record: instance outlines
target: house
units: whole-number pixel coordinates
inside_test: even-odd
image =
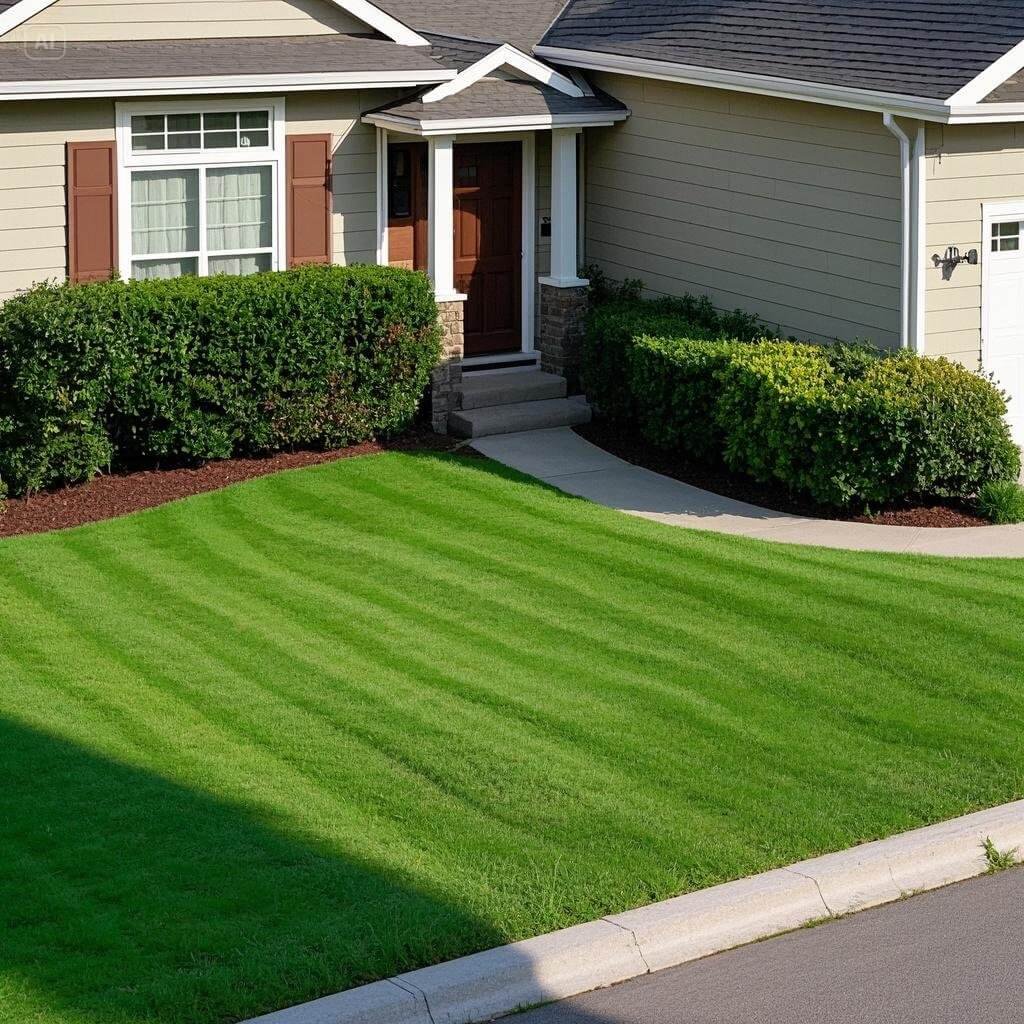
[[[445,329],[445,356],[433,382],[434,424],[468,433],[576,421],[590,414],[558,378],[505,372],[539,365],[576,383],[586,290],[579,267],[594,262],[614,278],[641,277],[652,294],[707,293],[718,306],[753,310],[786,334],[815,339],[856,339],[951,357],[994,373],[1010,395],[1015,436],[1024,438],[1024,6],[1010,0],[820,0],[799,4],[778,0],[304,0],[0,0],[0,300],[40,280],[253,272],[317,261],[390,263],[425,270],[432,277]]]

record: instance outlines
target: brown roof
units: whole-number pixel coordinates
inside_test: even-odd
[[[305,73],[435,71],[443,67],[425,48],[408,47],[374,36],[332,35],[180,40],[105,41],[99,42],[68,41],[61,59],[41,60],[28,54],[22,43],[0,43],[0,82],[65,81],[107,79],[194,77],[217,75],[301,74]]]

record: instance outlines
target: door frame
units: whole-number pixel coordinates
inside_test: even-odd
[[[521,349],[523,353],[535,354],[536,306],[536,133],[532,131],[515,132],[455,134],[455,144],[484,144],[494,142],[519,142],[521,147],[521,241],[522,251],[521,274],[521,305],[522,338]],[[377,127],[377,237],[376,256],[378,265],[388,265],[387,155],[389,142],[423,142],[429,137],[396,132]],[[501,355],[485,355],[463,360],[476,364],[502,361]],[[504,353],[504,360],[508,359],[510,353]]]
[[[983,216],[983,223],[981,247],[982,278],[981,289],[981,366],[984,371],[988,365],[990,331],[989,327],[990,313],[992,252],[991,245],[992,228],[994,224],[1014,220],[1024,222],[1024,198],[1016,200],[982,204]]]

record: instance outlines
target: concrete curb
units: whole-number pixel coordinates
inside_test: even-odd
[[[891,902],[911,893],[935,888],[983,873],[987,866],[982,843],[990,837],[998,850],[1024,850],[1024,800],[945,822],[616,915],[422,969],[256,1018],[259,1024],[467,1024],[489,1020],[524,1007],[590,991],[789,930],[817,920]]]

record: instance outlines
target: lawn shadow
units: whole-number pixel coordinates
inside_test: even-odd
[[[0,720],[0,991],[11,993],[0,1006],[0,1021],[195,1024],[238,1020],[504,941],[493,928],[406,879],[386,875],[372,865],[260,819],[257,813],[15,722]]]

